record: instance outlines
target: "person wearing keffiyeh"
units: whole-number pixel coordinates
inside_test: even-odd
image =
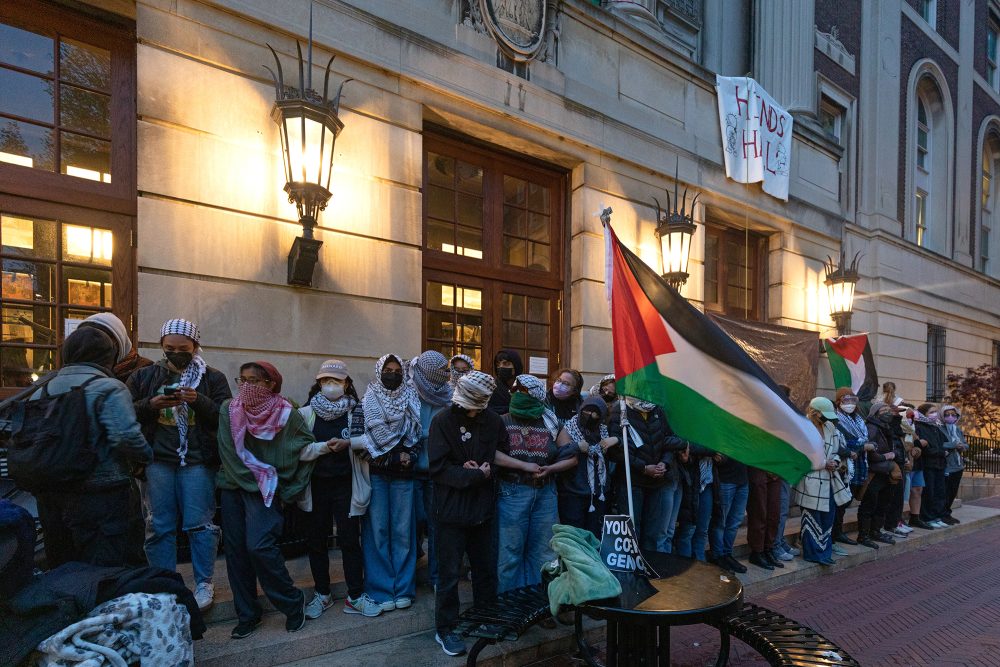
[[[238,623],[230,635],[235,639],[242,639],[253,633],[261,621],[262,610],[257,598],[257,581],[273,606],[286,615],[286,631],[297,632],[305,623],[303,592],[294,586],[277,543],[283,528],[282,504],[297,501],[306,492],[315,462],[301,460],[302,451],[315,440],[302,415],[280,393],[283,378],[274,366],[263,360],[241,365],[238,395],[223,405],[219,422],[219,454],[222,464],[217,481],[221,494],[222,526],[228,577],[233,594]]]
[[[170,319],[160,329],[161,360],[130,375],[127,382],[143,433],[153,450],[154,460],[145,470],[144,496],[147,509],[145,551],[149,564],[171,570],[176,568],[176,530],[179,522],[191,543],[192,565],[196,584],[195,595],[200,607],[206,608],[213,602],[214,590],[212,582],[219,532],[213,521],[216,509],[214,478],[218,464],[217,433],[221,404],[232,396],[224,373],[207,365],[202,355],[200,330],[195,323],[182,319]]]
[[[404,380],[407,364],[401,355],[385,354],[376,362],[374,378],[368,386],[362,400],[365,422],[365,444],[370,457],[371,496],[367,512],[362,520],[362,541],[365,570],[365,594],[385,611],[409,608],[415,598],[416,544],[416,512],[415,469],[420,453],[421,430],[420,415],[420,398],[413,384]]]
[[[579,450],[577,466],[560,476],[557,482],[559,515],[561,523],[589,530],[599,538],[603,525],[603,518],[607,504],[608,474],[605,451],[618,444],[618,439],[609,435],[607,426],[608,406],[600,397],[590,397],[584,401],[575,415],[566,422],[555,443],[560,447],[570,444],[576,446]]]

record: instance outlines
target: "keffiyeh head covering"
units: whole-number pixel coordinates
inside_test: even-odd
[[[625,400],[628,407],[646,413],[651,412],[658,406],[654,403],[634,397],[628,396]]]
[[[545,403],[546,390],[543,382],[533,375],[527,374],[517,375],[516,382],[516,386],[520,386],[527,390],[529,396],[538,400],[541,405]],[[542,418],[546,427],[552,435],[554,439],[558,436],[560,426],[558,418],[552,410],[546,407],[542,415]]]
[[[165,322],[161,328],[161,343],[165,336],[175,334],[184,336],[192,340],[195,346],[194,352],[191,362],[182,370],[178,385],[182,387],[197,388],[205,373],[207,365],[201,354],[200,341],[200,332],[196,324],[184,319],[170,319]],[[186,455],[188,450],[189,406],[185,401],[171,409],[177,426],[179,443],[176,451],[179,456],[179,466],[186,466]]]
[[[292,404],[278,393],[281,377],[270,363],[257,361],[252,363],[262,367],[276,386],[272,391],[261,384],[242,383],[238,395],[230,401],[228,408],[230,420],[230,429],[237,455],[254,476],[266,507],[270,506],[276,491],[278,479],[275,467],[260,461],[243,445],[247,431],[259,440],[271,441],[287,422],[291,413]]]
[[[453,387],[457,384],[458,380],[466,373],[459,373],[455,368],[455,362],[459,360],[465,361],[469,366],[469,370],[476,370],[475,362],[470,356],[463,354],[455,354],[449,361],[449,366],[450,382]]]
[[[396,390],[389,390],[381,383],[381,373],[387,362],[393,360],[401,365],[405,376],[408,364],[399,355],[385,354],[376,362],[374,378],[367,388],[362,401],[363,410],[365,415],[365,436],[366,446],[371,456],[376,458],[387,453],[399,443],[410,449],[419,441],[420,431],[420,409],[419,398],[416,391],[411,383],[403,382]]]
[[[454,404],[469,410],[482,410],[486,408],[490,398],[497,385],[494,377],[479,371],[472,371],[460,378],[456,386],[452,400]]]
[[[587,443],[587,460],[583,463],[587,466],[588,478],[592,500],[594,495],[598,493],[597,485],[598,481],[600,485],[599,499],[603,501],[605,497],[604,493],[607,481],[607,468],[603,449],[599,443],[610,435],[604,420],[607,415],[608,409],[604,401],[598,397],[588,397],[581,405],[576,415],[566,422],[565,427],[567,434],[572,442],[579,447],[581,443]],[[597,431],[583,430],[579,424],[579,414],[586,410],[595,411],[600,415],[600,424]],[[595,507],[591,501],[589,512],[595,511]]]
[[[616,378],[614,374],[609,374],[604,376],[600,379],[598,383],[592,386],[589,391],[589,395],[596,396],[600,394],[602,389],[605,384],[611,382],[615,382]]]
[[[409,379],[416,390],[421,400],[435,407],[445,406],[450,402],[452,389],[449,383],[450,376],[448,360],[440,352],[428,349],[412,360],[409,365]]]

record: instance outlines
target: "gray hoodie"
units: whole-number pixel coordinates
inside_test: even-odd
[[[965,440],[964,435],[957,424],[950,424],[944,423],[942,427],[948,436],[948,440],[945,444],[944,447],[947,452],[945,475],[960,471],[964,469],[964,462],[961,451],[968,446]],[[941,417],[949,410],[954,410],[959,417],[962,415],[954,405],[943,405],[940,410]]]

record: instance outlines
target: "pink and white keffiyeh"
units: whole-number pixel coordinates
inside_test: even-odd
[[[237,455],[254,475],[261,493],[266,507],[270,507],[277,488],[277,473],[275,467],[258,460],[243,444],[248,430],[256,439],[270,441],[287,424],[292,408],[291,403],[279,394],[274,393],[261,385],[245,383],[240,386],[238,395],[229,404],[230,427]]]

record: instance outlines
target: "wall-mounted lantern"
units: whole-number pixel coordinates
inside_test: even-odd
[[[344,125],[338,116],[341,95],[344,84],[352,79],[342,81],[334,98],[329,99],[330,69],[335,56],[331,56],[326,68],[322,96],[312,89],[312,9],[310,6],[310,38],[308,50],[308,63],[303,61],[301,46],[297,42],[299,82],[297,88],[285,85],[280,61],[274,49],[268,45],[275,59],[276,72],[265,66],[274,79],[276,98],[270,117],[278,125],[282,148],[286,183],[284,187],[290,203],[295,203],[304,234],[296,238],[288,258],[288,284],[310,287],[314,268],[322,242],[314,238],[313,231],[317,224],[319,212],[325,209],[331,197],[330,185],[336,140]]]
[[[859,280],[858,263],[861,253],[856,253],[849,266],[847,263],[846,256],[842,248],[839,260],[839,266],[835,264],[833,259],[829,256],[824,264],[826,277],[825,282],[827,289],[830,308],[830,314],[836,325],[839,335],[845,335],[850,333],[850,322],[852,314],[856,286]]]
[[[682,196],[678,192],[678,185],[675,178],[675,191],[672,201],[669,191],[665,191],[667,198],[667,208],[662,210],[655,196],[657,226],[655,232],[658,242],[663,278],[675,289],[680,290],[688,278],[688,267],[691,245],[696,226],[693,217],[695,204],[701,193],[696,193],[691,202],[689,212],[686,205],[688,192],[686,187]]]

